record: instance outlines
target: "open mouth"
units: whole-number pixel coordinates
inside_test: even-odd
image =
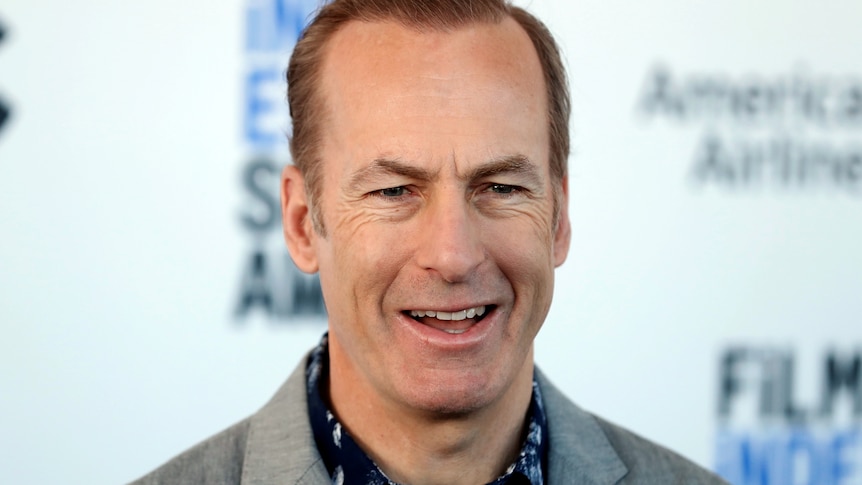
[[[436,329],[452,334],[460,334],[465,332],[474,325],[484,319],[484,317],[494,309],[494,305],[482,305],[453,312],[433,310],[409,310],[402,312],[418,322]]]

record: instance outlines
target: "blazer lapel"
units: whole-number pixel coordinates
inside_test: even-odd
[[[315,444],[307,413],[306,382],[305,371],[307,358],[303,358],[300,364],[274,396],[261,410],[251,417],[241,483],[243,485],[288,484],[330,484],[330,479]]]
[[[549,467],[548,484],[553,485],[608,485],[617,483],[629,472],[610,443],[594,417],[576,406],[561,393],[537,368],[536,374],[541,390],[548,422],[549,435]]]

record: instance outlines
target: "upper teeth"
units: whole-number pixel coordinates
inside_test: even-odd
[[[414,317],[434,317],[440,320],[453,321],[458,321],[483,315],[486,310],[485,305],[455,312],[451,312],[427,310],[413,310],[409,313]]]

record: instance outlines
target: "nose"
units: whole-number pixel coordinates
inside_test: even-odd
[[[485,259],[486,255],[481,236],[481,229],[472,213],[468,202],[462,197],[455,196],[431,202],[426,208],[422,222],[424,227],[420,234],[421,241],[417,248],[416,261],[424,270],[437,272],[445,281],[451,283],[465,282]]]

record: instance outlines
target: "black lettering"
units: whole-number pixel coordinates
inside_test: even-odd
[[[293,315],[322,316],[326,315],[324,300],[320,286],[319,275],[306,275],[294,269],[292,280],[292,307],[291,312]]]
[[[739,363],[746,358],[746,350],[739,348],[731,348],[725,352],[721,359],[720,366],[718,412],[719,417],[726,418],[730,416],[732,402],[741,389],[741,383],[739,377]]]
[[[786,353],[781,356],[779,360],[779,371],[781,375],[779,380],[780,392],[779,390],[780,411],[788,422],[800,423],[804,421],[806,416],[804,410],[795,404],[795,361],[793,353]]]
[[[850,191],[855,194],[859,194],[859,183],[862,178],[862,151],[860,151],[856,148],[853,148],[847,156],[844,168],[844,177]]]
[[[6,123],[9,119],[11,114],[11,108],[6,104],[2,98],[0,98],[0,132]],[[1,44],[6,35],[6,30],[2,23],[0,23],[0,42]]]
[[[845,120],[850,124],[857,123],[862,120],[862,85],[858,84],[852,84],[844,93],[841,112]]]
[[[684,114],[684,108],[679,97],[675,95],[672,84],[670,72],[662,66],[657,66],[648,80],[641,101],[641,110],[651,116],[664,115],[670,117],[682,117]]]
[[[762,181],[762,176],[764,169],[764,155],[765,148],[759,144],[751,143],[741,152],[740,185],[745,185],[760,184]]]
[[[793,168],[795,164],[804,165],[807,161],[807,155],[804,147],[798,145],[789,140],[786,144],[787,148],[783,157],[773,159],[773,171],[776,175],[776,179],[779,184],[789,188],[792,184],[794,171]]]
[[[11,114],[11,108],[5,104],[1,97],[0,100],[0,132],[8,120]]]
[[[278,170],[273,161],[266,159],[258,159],[247,164],[243,173],[243,185],[256,203],[256,207],[241,216],[242,223],[249,230],[255,232],[266,232],[275,228],[278,222],[279,202],[277,195],[278,185]]]
[[[718,78],[703,77],[703,78],[690,80],[686,83],[686,87],[684,91],[686,93],[685,100],[681,102],[681,113],[689,118],[698,117],[705,119],[712,117],[718,119],[726,113],[728,104],[730,97],[729,84]]]
[[[812,144],[806,149],[807,155],[803,162],[796,166],[795,181],[799,187],[813,186],[828,183],[830,176],[834,183],[839,184],[841,175],[839,171],[841,166],[834,162],[832,152],[828,146],[820,144]]]
[[[733,105],[735,114],[737,118],[750,121],[756,118],[763,110],[764,96],[760,84],[753,82],[751,84],[742,86],[734,92]]]
[[[853,397],[853,414],[858,417],[862,417],[862,355],[858,352],[846,360],[841,359],[834,350],[828,354],[825,362],[824,389],[822,396],[821,415],[826,416],[832,416],[836,396],[843,388]]]
[[[273,307],[273,296],[269,278],[267,272],[267,259],[265,254],[260,250],[255,250],[249,259],[249,264],[242,279],[240,296],[238,305],[235,312],[236,317],[242,318],[247,316],[250,311],[255,307],[259,307],[268,315],[272,315]]]
[[[816,84],[813,81],[805,90],[802,100],[802,110],[807,119],[818,124],[823,125],[828,121],[827,116],[826,100],[829,92],[826,83]]]
[[[700,148],[700,152],[696,160],[693,174],[696,181],[702,184],[707,184],[711,182],[719,184],[733,185],[736,178],[732,164],[730,155],[726,150],[721,140],[716,136],[708,135],[703,138]]]
[[[759,414],[765,418],[783,419],[788,421],[803,418],[802,413],[797,410],[793,402],[794,355],[790,352],[774,349],[767,349],[760,353],[761,379]]]
[[[761,380],[759,404],[759,411],[761,416],[766,417],[774,417],[779,414],[780,405],[778,396],[780,393],[780,374],[777,367],[778,357],[776,352],[768,351],[762,355],[761,363]]]

